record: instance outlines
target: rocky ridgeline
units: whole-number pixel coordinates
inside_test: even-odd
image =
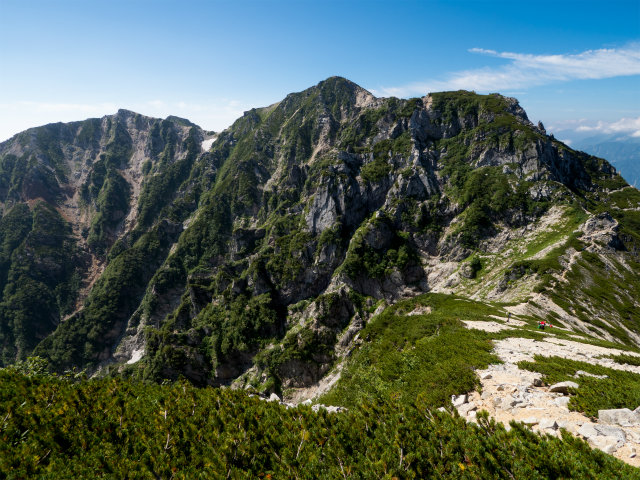
[[[543,385],[541,374],[520,369],[515,363],[524,360],[533,360],[533,355],[559,356],[612,367],[613,360],[601,356],[620,354],[619,350],[552,338],[540,341],[522,338],[508,338],[496,342],[495,352],[506,363],[490,365],[487,369],[476,371],[482,385],[481,391],[452,397],[452,403],[460,415],[470,421],[475,421],[477,412],[485,410],[497,421],[502,422],[508,428],[511,421],[521,422],[542,434],[560,436],[561,429],[586,440],[589,444],[634,466],[640,467],[640,406],[632,410],[628,408],[598,411],[598,421],[594,422],[581,413],[569,410],[570,390],[579,388],[580,378],[586,376],[605,378],[583,371],[576,371],[575,381],[567,381],[548,386]],[[619,370],[636,371],[639,367],[615,364]],[[468,325],[469,328],[478,328],[478,325]]]

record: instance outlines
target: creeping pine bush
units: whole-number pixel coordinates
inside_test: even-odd
[[[567,359],[560,357],[552,357],[534,356],[534,362],[523,361],[518,363],[519,368],[542,373],[544,381],[550,384],[566,380],[576,381],[574,376],[577,371],[581,370],[598,375],[607,375],[608,378],[601,379],[587,376],[581,376],[578,381],[580,387],[573,392],[569,405],[570,410],[580,411],[591,417],[596,418],[600,409],[629,408],[633,409],[640,405],[640,375],[630,372],[622,371],[582,362]],[[623,358],[637,358],[624,354]]]
[[[385,478],[412,479],[421,478],[504,479],[593,478],[638,478],[636,470],[568,435],[562,439],[539,436],[514,423],[510,432],[481,413],[477,424],[467,424],[460,416],[432,411],[420,395],[408,404],[392,400],[365,402],[345,413],[330,414],[323,410],[316,413],[308,406],[287,409],[279,404],[261,401],[242,392],[210,388],[198,389],[181,382],[168,385],[145,384],[119,379],[92,380],[75,383],[43,375],[25,376],[14,371],[0,370],[0,478],[130,478],[147,479],[166,478],[199,479],[247,478],[356,479]]]

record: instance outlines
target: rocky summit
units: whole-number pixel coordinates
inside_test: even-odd
[[[513,367],[537,359],[502,352],[502,345],[510,336],[538,342],[556,338],[608,347],[633,362],[640,343],[640,192],[629,185],[606,160],[573,150],[530,121],[516,99],[463,91],[432,93],[416,99],[378,98],[346,79],[333,77],[270,106],[249,110],[223,133],[208,132],[182,118],[154,119],[124,110],[100,119],[32,128],[0,144],[0,358],[4,367],[37,355],[56,373],[76,368],[96,377],[123,377],[158,382],[183,378],[197,386],[226,386],[279,396],[292,404],[322,397],[324,403],[352,407],[356,401],[415,390],[416,395],[446,381],[423,378],[440,359],[447,359],[447,369],[466,358],[469,382],[449,386],[433,398],[433,406],[449,405],[450,396],[470,393],[481,384],[474,371],[485,372],[499,358]],[[556,356],[576,365],[537,363],[537,378],[562,381],[585,365],[561,352]],[[570,385],[556,395],[539,380],[544,398],[558,399],[575,391]],[[483,399],[493,413],[502,400]],[[445,345],[442,356],[426,359]],[[637,408],[637,403],[604,408]],[[609,376],[587,382],[613,381]]]

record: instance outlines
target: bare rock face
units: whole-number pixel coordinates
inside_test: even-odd
[[[609,248],[615,250],[622,248],[622,242],[618,235],[619,229],[619,224],[608,212],[604,212],[588,219],[582,227],[582,232],[583,230],[586,239],[590,240]]]
[[[233,233],[231,241],[231,248],[234,254],[239,258],[251,251],[255,248],[256,242],[264,238],[265,234],[265,229],[258,229],[254,230],[238,228]]]
[[[600,422],[611,425],[632,426],[640,425],[640,415],[637,413],[627,408],[622,409],[598,410],[598,417]]]

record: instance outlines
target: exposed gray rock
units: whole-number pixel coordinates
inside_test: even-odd
[[[531,416],[533,417],[528,417],[522,420],[522,424],[523,423],[527,425],[535,425],[539,423],[539,422],[538,418]]]
[[[585,438],[588,439],[598,436],[598,432],[595,427],[595,424],[591,423],[585,423],[579,428],[578,433]]]
[[[232,252],[237,255],[243,255],[253,250],[257,241],[265,237],[265,230],[263,229],[251,230],[239,228],[234,231],[230,241],[230,244]]]
[[[632,430],[633,429],[627,429],[626,432],[627,435],[629,440],[635,443],[640,443],[640,432]]]
[[[626,435],[624,430],[618,427],[603,425],[595,424],[594,427],[597,432],[599,436],[604,436],[616,438],[618,443],[618,448],[625,444],[627,440]]]
[[[603,451],[608,454],[613,454],[618,448],[618,443],[615,437],[602,436],[593,437],[588,440],[589,444],[593,447]]]
[[[556,398],[554,401],[557,406],[562,407],[568,408],[568,405],[570,401],[570,398],[568,397],[558,397],[560,398]]]
[[[577,424],[571,421],[566,421],[560,420],[556,423],[558,424],[558,429],[564,429],[575,436],[577,436],[579,431],[580,425]]]
[[[454,407],[458,407],[466,403],[467,403],[468,399],[467,393],[462,395],[457,396],[453,395],[451,398],[451,401]]]
[[[549,387],[549,391],[551,392],[555,392],[565,394],[565,395],[569,393],[569,389],[571,388],[575,389],[579,387],[580,386],[576,383],[571,381],[563,381],[565,382],[560,382]]]
[[[348,410],[346,408],[338,406],[326,406],[322,404],[316,404],[312,406],[312,411],[317,412],[321,410],[325,410],[329,413],[337,413]]]
[[[339,406],[327,406],[326,408],[329,413],[338,413],[347,410],[343,407]]]
[[[548,429],[557,430],[558,428],[558,424],[555,419],[551,418],[544,418],[540,420],[539,425],[538,425],[540,429]]]
[[[468,403],[466,403],[458,407],[458,413],[462,416],[466,416],[472,411],[477,410],[477,406],[472,402]]]
[[[281,398],[277,395],[278,394],[272,393],[269,398],[268,401],[273,402],[281,402]]]
[[[518,402],[512,398],[502,397],[497,397],[493,399],[493,402],[496,408],[500,408],[506,410],[512,408],[518,404]]]
[[[582,227],[585,236],[592,240],[605,245],[611,249],[617,250],[623,247],[623,244],[618,235],[619,226],[617,221],[607,212],[603,212],[588,219]]]
[[[631,426],[640,425],[640,415],[627,408],[617,409],[599,410],[598,415],[599,421],[606,424],[612,425]]]

